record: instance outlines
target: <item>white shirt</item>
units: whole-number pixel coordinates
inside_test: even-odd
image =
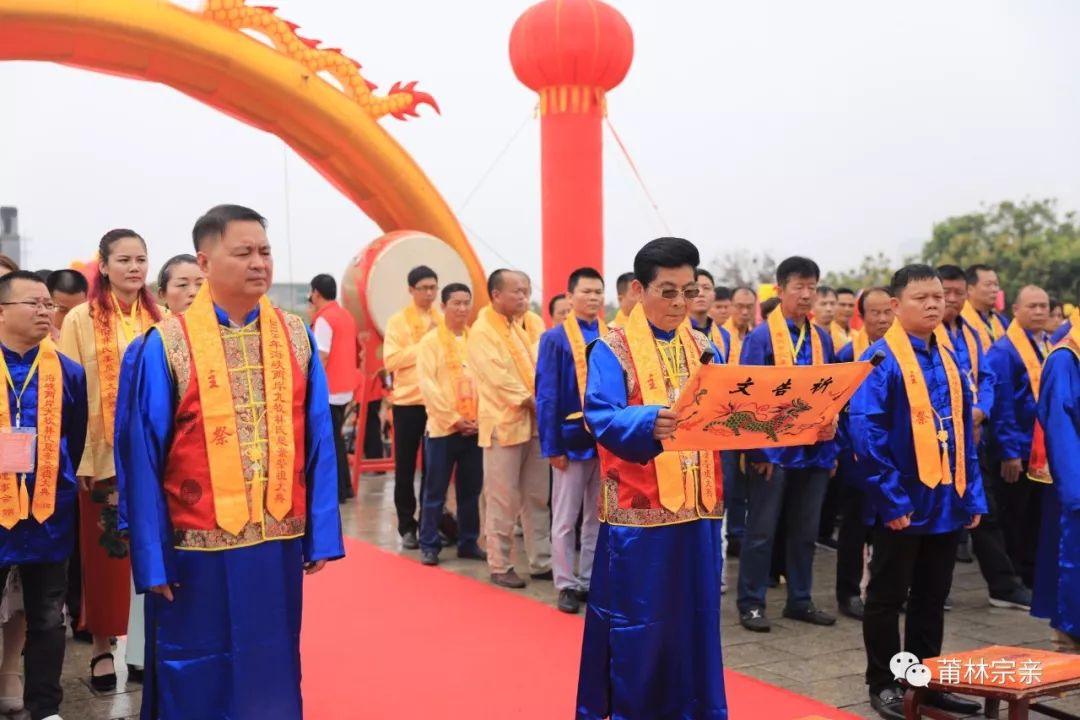
[[[330,352],[333,339],[333,330],[325,318],[319,317],[315,322],[312,328],[318,351],[328,353]],[[337,393],[329,393],[329,402],[333,405],[347,405],[351,400],[354,392],[348,391]]]

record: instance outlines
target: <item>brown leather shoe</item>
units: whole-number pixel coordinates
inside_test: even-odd
[[[521,589],[526,587],[525,581],[519,577],[513,569],[503,573],[492,573],[490,577],[492,582],[498,586],[513,589]]]

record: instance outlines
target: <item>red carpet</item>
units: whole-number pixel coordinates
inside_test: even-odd
[[[416,719],[461,720],[561,720],[573,718],[583,616],[570,616],[528,598],[453,573],[427,567],[355,540],[346,540],[348,559],[330,564],[322,573],[306,580],[304,626],[302,639],[305,715],[308,720],[411,720]],[[731,720],[843,720],[854,716],[729,670],[726,678]]]

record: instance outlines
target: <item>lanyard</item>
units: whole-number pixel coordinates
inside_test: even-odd
[[[805,321],[800,327],[799,336],[793,350],[793,364],[798,364],[798,358],[802,347],[806,339],[806,331],[809,321]]]
[[[114,294],[112,294],[112,299],[116,310],[121,320],[121,324],[127,343],[130,344],[136,336],[136,322],[139,306],[138,298],[132,305],[129,315],[125,317],[118,300]]]
[[[15,427],[21,427],[21,412],[22,408],[21,404],[22,398],[37,370],[41,354],[40,348],[37,356],[36,356],[24,381],[21,390],[16,389],[14,381],[5,361],[2,365],[6,381],[15,395],[16,406],[15,421]]]

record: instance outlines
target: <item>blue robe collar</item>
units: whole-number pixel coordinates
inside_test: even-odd
[[[655,338],[664,341],[669,342],[675,338],[677,330],[667,331],[660,330],[650,322],[649,325]]]
[[[692,317],[690,319],[692,328],[704,334],[708,337],[710,337],[711,330],[713,322],[711,317],[706,316],[706,320],[703,327],[698,324]]]
[[[599,332],[599,318],[594,319],[591,323],[575,316],[579,326],[584,330],[591,330],[589,331]]]
[[[5,360],[9,365],[13,363],[18,364],[31,364],[36,356],[41,345],[35,346],[29,350],[26,354],[22,355],[0,343],[0,349],[2,349]],[[0,383],[4,382],[0,379]]]
[[[214,308],[219,324],[231,328],[232,324],[227,312],[215,303]],[[254,309],[245,316],[243,327],[249,325],[257,319],[259,315],[259,307],[257,304]]]

